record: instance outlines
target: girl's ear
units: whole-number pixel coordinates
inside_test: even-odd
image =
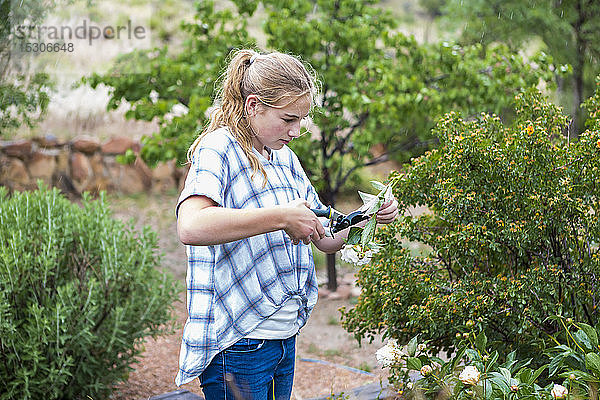
[[[245,109],[246,113],[248,116],[253,117],[258,113],[260,105],[260,102],[257,96],[253,94],[251,94],[247,96],[245,103]]]

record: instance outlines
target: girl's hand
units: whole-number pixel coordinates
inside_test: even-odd
[[[325,231],[322,225],[314,213],[310,210],[310,206],[308,202],[301,199],[297,199],[285,205],[280,206],[285,223],[284,231],[288,234],[294,244],[298,244],[301,240],[304,244],[308,244],[315,240],[321,240],[325,235]]]
[[[398,214],[398,203],[396,199],[392,197],[392,200],[385,202],[376,214],[376,219],[377,223],[388,224],[394,221]]]

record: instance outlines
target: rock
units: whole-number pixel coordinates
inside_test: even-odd
[[[11,141],[2,143],[1,146],[2,151],[7,155],[11,157],[18,157],[22,159],[30,155],[32,148],[33,144],[31,140],[17,140],[15,141]]]
[[[29,163],[29,170],[30,174],[33,179],[41,179],[48,185],[52,185],[52,177],[56,168],[57,162],[53,152],[36,151],[33,154]]]
[[[102,155],[98,153],[97,153],[90,157],[90,163],[93,173],[94,176],[101,176],[108,177],[109,175],[104,164]]]
[[[74,199],[81,198],[80,193],[75,186],[71,178],[66,174],[58,170],[53,181],[54,186],[58,188],[61,192]]]
[[[189,173],[190,164],[187,164],[183,166],[177,166],[176,169],[176,175],[178,182],[178,190],[180,193],[183,189],[185,185],[185,181],[187,177],[188,171]]]
[[[0,170],[0,182],[5,185],[14,190],[25,190],[34,186],[31,180],[24,162],[17,158],[9,158],[4,161],[1,169]]]
[[[119,173],[119,177],[116,188],[121,192],[127,194],[132,194],[142,192],[147,188],[144,184],[140,175],[135,167],[131,165],[119,165],[120,169]]]
[[[71,156],[71,176],[74,182],[77,189],[81,191],[81,190],[92,176],[93,172],[90,161],[86,155],[82,153],[78,152],[74,152]]]
[[[319,288],[318,291],[318,297],[321,298],[328,298],[331,294],[332,293],[329,289],[325,288]]]
[[[102,191],[107,191],[111,190],[114,186],[111,180],[106,177],[102,176],[94,176],[84,189],[84,190],[96,195]]]
[[[58,150],[58,154],[56,158],[57,163],[56,168],[56,172],[66,176],[70,176],[70,154],[69,150],[67,146],[64,146]]]
[[[104,162],[103,156],[99,153],[95,153],[90,159],[90,163],[93,175],[93,177],[88,185],[87,185],[85,190],[96,194],[102,191],[109,191],[113,189],[114,185],[112,181],[111,176],[107,167]]]
[[[383,155],[387,152],[385,145],[382,143],[375,143],[377,144],[373,144],[370,148],[369,151],[373,157],[374,158],[379,157]]]
[[[39,146],[43,148],[47,148],[56,147],[60,145],[59,140],[56,136],[50,133],[48,133],[42,137],[38,137],[34,139]]]
[[[151,188],[152,182],[152,171],[142,159],[139,155],[135,161],[133,165],[139,176],[146,190]]]
[[[97,138],[86,136],[79,136],[74,139],[71,143],[72,148],[77,151],[88,154],[91,154],[97,151],[100,147],[100,143]]]
[[[132,139],[128,137],[119,136],[111,139],[103,145],[102,145],[101,149],[102,153],[114,155],[119,154],[124,154],[128,149],[132,149],[136,154],[140,149],[140,144]]]
[[[175,173],[175,161],[171,159],[171,161],[159,163],[152,171],[152,191],[158,193],[163,193],[169,190],[176,189],[177,187],[177,182],[174,177]]]
[[[115,190],[125,194],[130,194],[142,192],[148,190],[151,184],[151,172],[141,159],[133,164],[124,165],[116,161],[116,156],[105,156],[104,159],[105,164],[108,171],[112,186],[111,187]]]

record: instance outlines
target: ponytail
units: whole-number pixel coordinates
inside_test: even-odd
[[[262,55],[253,50],[243,49],[234,53],[225,72],[221,77],[223,81],[215,100],[215,109],[211,114],[207,124],[188,150],[187,158],[190,163],[192,156],[199,143],[208,133],[224,127],[228,128],[242,148],[250,163],[253,173],[252,178],[259,170],[263,176],[263,188],[267,182],[267,175],[258,157],[253,151],[253,139],[255,135],[245,114],[245,102],[248,95],[255,94],[263,104],[273,107],[280,107],[280,103],[284,98],[291,97],[295,98],[306,95],[311,95],[311,109],[314,104],[317,94],[316,79],[298,59],[290,55],[276,52]]]

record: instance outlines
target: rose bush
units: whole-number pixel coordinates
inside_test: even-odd
[[[360,341],[382,332],[404,344],[418,333],[428,338],[433,350],[455,351],[464,334],[475,328],[485,332],[492,350],[506,355],[514,348],[520,358],[533,358],[533,364],[539,364],[539,354],[555,344],[549,339],[561,329],[560,323],[548,316],[559,314],[595,326],[600,320],[600,294],[598,277],[600,273],[599,173],[600,161],[600,90],[585,103],[591,117],[587,124],[588,130],[575,140],[570,138],[567,117],[537,91],[531,90],[515,97],[515,120],[505,125],[497,116],[484,114],[469,122],[451,112],[439,121],[434,131],[440,141],[440,147],[412,161],[398,178],[394,194],[407,215],[395,223],[380,228],[377,239],[383,245],[370,263],[361,267],[357,276],[362,292],[354,309],[342,310],[344,327]],[[410,252],[407,242],[419,243],[424,252]],[[427,211],[418,215],[409,214],[417,206],[425,206]]]
[[[384,367],[392,369],[392,381],[400,394],[406,399],[455,399],[518,400],[541,399],[546,400],[570,398],[575,399],[598,399],[598,382],[600,382],[600,347],[598,343],[598,330],[584,323],[575,323],[563,317],[551,317],[564,328],[557,336],[550,339],[557,344],[546,353],[537,356],[544,364],[535,370],[531,368],[533,359],[519,359],[514,351],[503,357],[496,351],[490,351],[485,333],[473,331],[458,334],[461,339],[458,350],[447,360],[443,360],[431,353],[431,347],[424,343],[416,344],[420,337],[415,337],[404,347],[393,338],[377,352],[378,360]]]

